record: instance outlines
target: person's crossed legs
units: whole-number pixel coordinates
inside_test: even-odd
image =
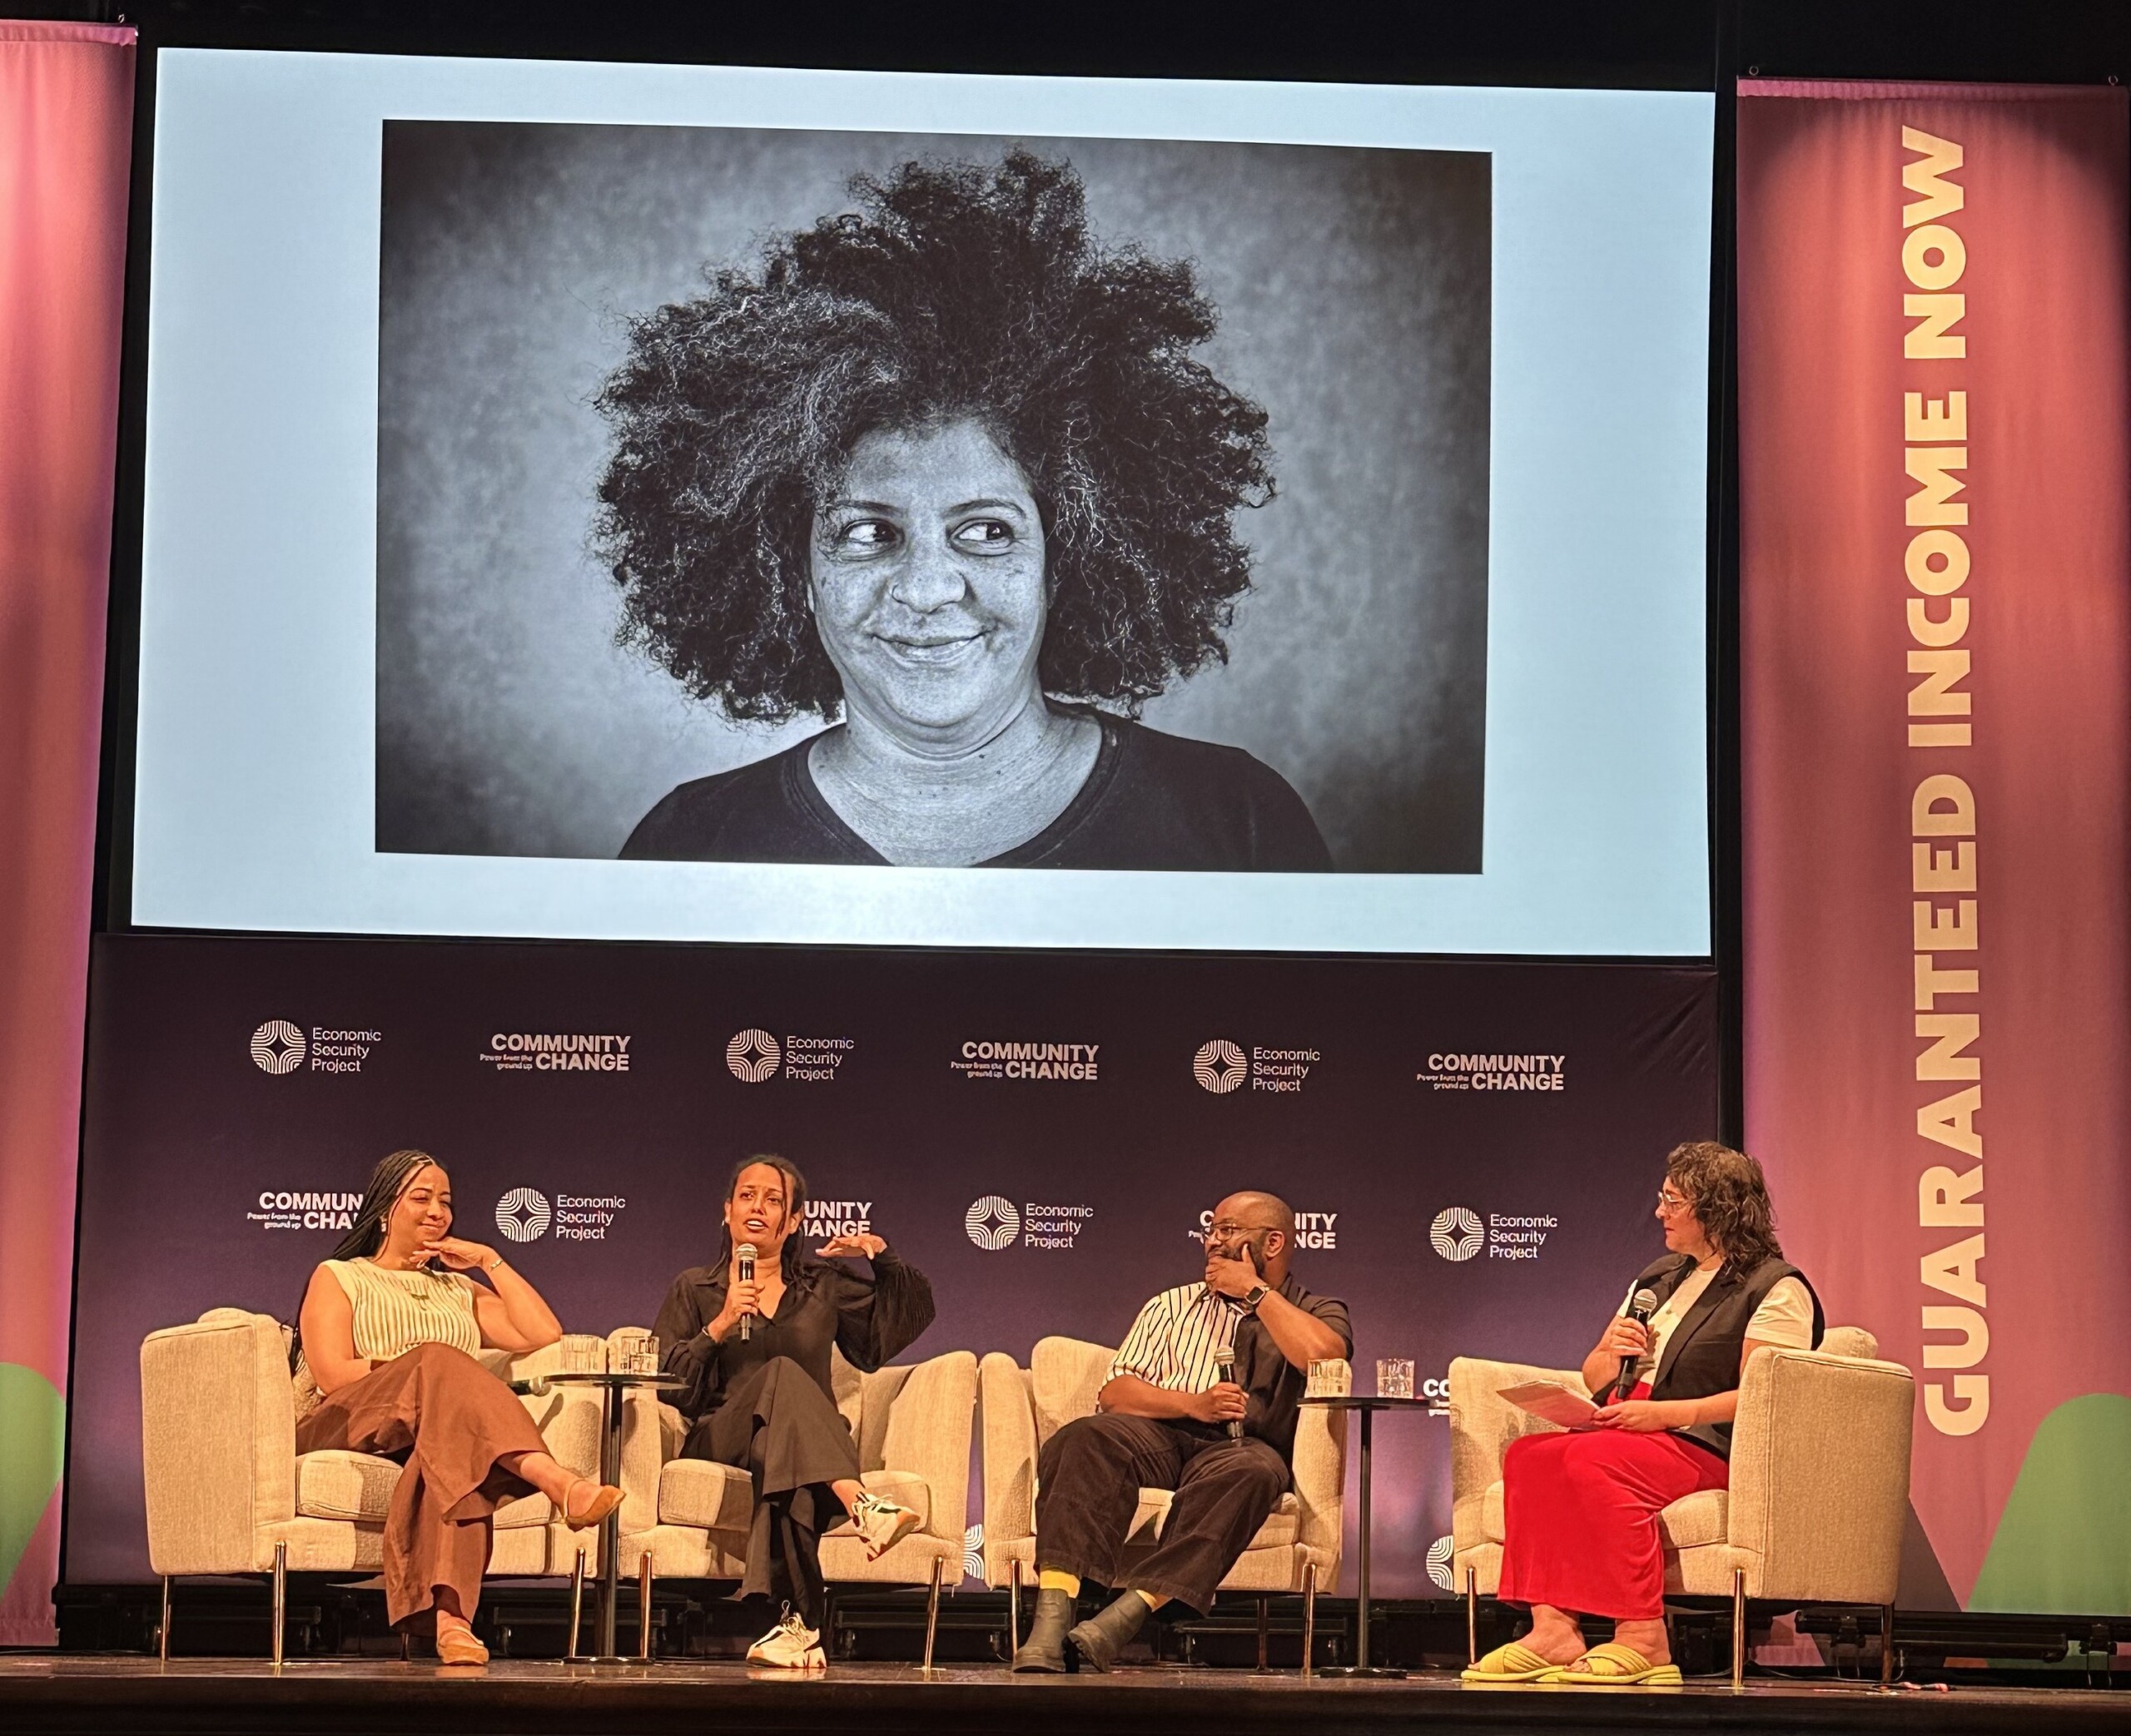
[[[1015,1654],[1017,1671],[1062,1671],[1068,1643],[1090,1668],[1105,1672],[1153,1611],[1175,1597],[1202,1611],[1210,1606],[1218,1582],[1248,1545],[1289,1484],[1289,1468],[1274,1447],[1254,1437],[1232,1440],[1147,1418],[1101,1414],[1066,1425],[1047,1443],[1041,1461],[1037,1522],[1038,1605],[1029,1640]],[[1121,1551],[1144,1486],[1175,1490],[1156,1547],[1131,1572],[1115,1600],[1091,1619],[1068,1628],[1082,1578],[1118,1587]]]

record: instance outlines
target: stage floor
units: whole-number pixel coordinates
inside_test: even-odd
[[[1395,1731],[1679,1730],[1965,1733],[2125,1732],[2131,1699],[2123,1690],[1953,1689],[1879,1691],[1862,1684],[1756,1682],[1738,1694],[1721,1684],[1650,1691],[1571,1688],[1464,1687],[1450,1672],[1417,1674],[1402,1681],[1350,1681],[1214,1669],[1124,1668],[1108,1676],[1021,1677],[1004,1669],[845,1664],[811,1677],[756,1670],[738,1663],[675,1662],[603,1667],[524,1661],[498,1662],[482,1670],[440,1669],[432,1662],[301,1660],[276,1669],[266,1662],[35,1654],[0,1656],[0,1727],[17,1736],[42,1733],[373,1732],[638,1736],[741,1736],[741,1733],[1014,1733],[1014,1736],[1174,1732],[1187,1722],[1229,1736]]]

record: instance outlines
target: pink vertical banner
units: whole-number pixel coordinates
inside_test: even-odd
[[[50,1590],[56,1581],[87,948],[95,836],[135,60],[132,28],[0,20],[0,1644],[48,1644],[55,1637]]]
[[[1787,1250],[1818,1282],[1832,1318],[1865,1325],[1918,1379],[1912,1502],[1931,1551],[1904,1591],[1975,1608],[2098,1614],[2131,1611],[2131,305],[2127,305],[2127,106],[2121,89],[1765,82],[1741,85],[1737,137],[1747,1137],[1775,1182]]]

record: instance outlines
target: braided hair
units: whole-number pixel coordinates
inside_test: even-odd
[[[335,1261],[349,1261],[373,1256],[385,1243],[387,1223],[404,1192],[422,1169],[437,1163],[431,1153],[411,1148],[395,1151],[380,1160],[371,1173],[350,1227],[327,1258]],[[291,1332],[288,1355],[291,1371],[296,1367],[301,1355],[301,1297]]]

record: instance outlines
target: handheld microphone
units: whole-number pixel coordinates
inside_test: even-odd
[[[1232,1347],[1222,1347],[1215,1352],[1215,1359],[1216,1369],[1220,1381],[1225,1383],[1233,1381],[1234,1355]],[[1226,1424],[1226,1431],[1229,1440],[1241,1440],[1244,1433],[1243,1420],[1239,1418],[1230,1418]]]
[[[734,1250],[738,1282],[753,1282],[756,1274],[757,1248],[753,1243],[742,1243]],[[741,1317],[738,1328],[738,1337],[743,1342],[752,1340],[753,1314],[751,1310]]]
[[[1659,1303],[1654,1291],[1646,1287],[1637,1290],[1630,1302],[1627,1318],[1647,1327]],[[1623,1357],[1611,1396],[1612,1402],[1622,1401],[1633,1390],[1641,1358],[1636,1355]]]

